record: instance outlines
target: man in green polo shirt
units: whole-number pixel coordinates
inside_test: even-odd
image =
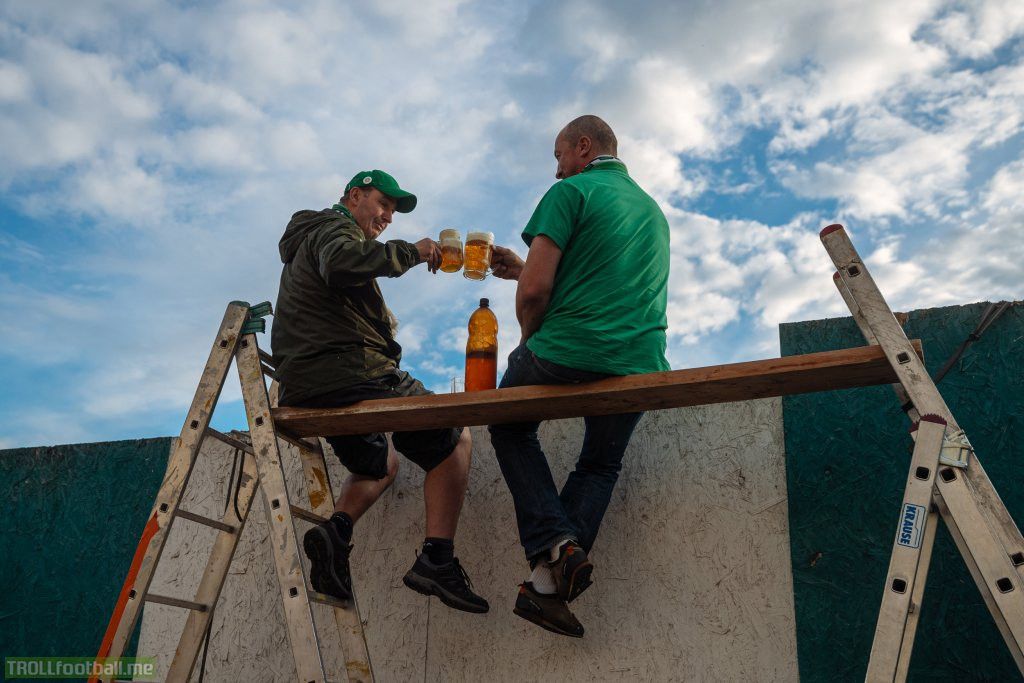
[[[512,352],[500,386],[579,383],[607,377],[665,370],[667,285],[669,272],[669,228],[661,208],[629,176],[625,165],[617,158],[617,141],[611,128],[597,116],[582,116],[569,123],[556,137],[557,183],[546,192],[521,235],[530,249],[525,262],[507,248],[495,247],[492,268],[497,277],[517,280],[516,309],[522,332],[521,345]],[[513,498],[521,541],[533,572],[520,587],[514,613],[560,635],[582,637],[584,629],[566,605],[591,585],[592,565],[588,558],[622,466],[623,454],[642,413],[585,418],[586,430],[579,459],[561,491],[557,489],[537,436],[539,422],[493,425],[489,429],[497,459]]]
[[[397,322],[385,303],[375,278],[398,277],[423,262],[435,273],[440,263],[440,249],[433,239],[377,241],[396,213],[408,213],[415,208],[417,197],[401,189],[393,177],[377,169],[356,174],[346,187],[340,201],[329,209],[295,212],[279,244],[283,267],[271,338],[276,374],[280,384],[280,405],[318,408],[341,407],[361,400],[430,394],[419,381],[400,369],[401,348],[395,339]],[[389,441],[383,433],[325,437],[350,474],[342,485],[332,518],[304,534],[304,549],[311,562],[310,579],[314,589],[341,599],[352,598],[349,558],[354,524],[393,482],[399,465],[395,450],[425,470],[426,537],[422,550],[403,582],[417,592],[438,596],[448,607],[479,613],[488,611],[488,602],[471,590],[467,574],[454,554],[453,541],[468,480],[471,454],[470,431],[452,428],[394,433]]]

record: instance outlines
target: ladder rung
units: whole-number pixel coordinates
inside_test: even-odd
[[[271,378],[272,379],[276,379],[276,373],[274,369],[265,363],[261,363],[260,366],[263,374]]]
[[[232,525],[184,510],[178,509],[175,514],[176,517],[180,517],[188,520],[230,533],[235,533],[236,528]]]
[[[178,607],[202,612],[206,612],[208,609],[207,605],[195,602],[151,593],[147,593],[144,601]]]
[[[267,365],[272,369],[276,369],[275,368],[272,355],[268,353],[262,349],[258,349],[258,355],[260,360]]]
[[[300,448],[303,448],[319,455],[323,455],[323,451],[318,441],[310,441],[297,436],[275,424],[275,430],[278,436],[287,442]]]
[[[326,522],[327,518],[295,505],[290,505],[290,510],[293,516],[315,524],[322,524]]]
[[[310,590],[307,592],[309,601],[342,609],[351,609],[352,605],[350,601],[341,600],[325,594]]]
[[[254,455],[253,449],[247,444],[237,439],[212,428],[208,427],[206,430],[206,435],[214,438],[230,446],[243,451],[248,454]]]

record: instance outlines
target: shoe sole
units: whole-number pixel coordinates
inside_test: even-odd
[[[333,567],[333,553],[330,540],[322,529],[315,527],[306,532],[303,538],[303,548],[311,563],[310,574],[310,582],[314,591],[345,601],[352,600],[352,593],[345,588]]]
[[[568,603],[570,603],[580,596],[584,591],[592,585],[591,577],[593,570],[593,566],[588,560],[575,568],[569,579],[564,596],[562,590],[559,590],[559,596]]]
[[[577,633],[568,631],[543,618],[542,616],[534,612],[515,607],[513,613],[522,618],[550,632],[560,635],[576,638],[583,638],[584,632]]]
[[[438,597],[442,603],[454,609],[472,613],[485,613],[489,611],[489,606],[481,606],[463,601],[445,590],[435,582],[409,571],[403,578],[403,583],[412,590],[424,595]]]

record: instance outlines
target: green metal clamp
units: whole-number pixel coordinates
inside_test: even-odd
[[[247,319],[243,325],[241,331],[242,334],[259,333],[264,333],[266,329],[266,322],[263,317],[273,314],[271,302],[266,301],[249,307],[249,311]]]

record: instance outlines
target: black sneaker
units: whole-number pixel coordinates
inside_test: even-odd
[[[472,591],[470,578],[455,557],[451,563],[439,565],[432,564],[425,553],[419,553],[416,562],[403,578],[404,584],[413,590],[425,595],[435,595],[446,605],[455,609],[475,613],[487,613],[490,607],[486,600]]]
[[[352,587],[349,560],[352,546],[343,541],[330,520],[307,531],[303,539],[304,550],[311,563],[310,580],[313,590],[346,601],[352,599]]]
[[[592,584],[591,577],[593,566],[589,560],[585,551],[573,541],[569,541],[562,546],[558,558],[548,564],[551,570],[555,580],[558,596],[567,603],[573,601]]]
[[[584,628],[569,609],[565,601],[556,594],[541,594],[536,591],[531,582],[521,583],[513,613],[549,631],[562,635],[578,638],[582,638],[584,634]]]

